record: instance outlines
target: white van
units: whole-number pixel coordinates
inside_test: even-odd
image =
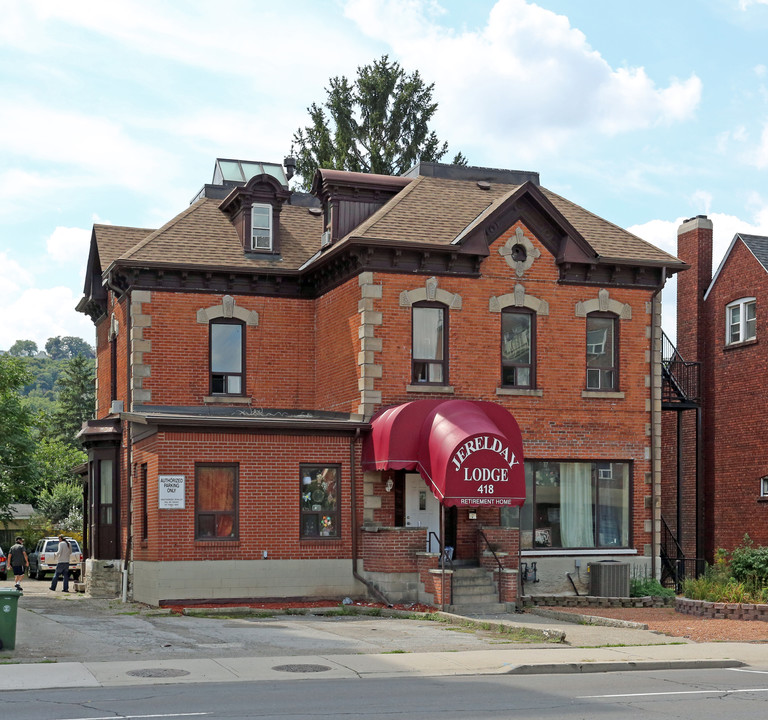
[[[29,578],[43,580],[46,573],[54,574],[56,567],[56,554],[58,550],[59,541],[58,537],[47,537],[39,540],[34,551],[28,554],[29,564]],[[69,574],[76,582],[79,578],[82,560],[82,552],[77,540],[67,537],[72,549]]]

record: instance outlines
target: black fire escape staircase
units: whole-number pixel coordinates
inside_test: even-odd
[[[700,363],[684,360],[666,334],[662,333],[662,411],[676,411],[677,430],[676,497],[676,533],[673,532],[662,514],[660,551],[662,584],[671,585],[679,592],[686,577],[696,577],[704,570],[703,553],[703,524],[701,520],[701,448],[700,444],[701,426]],[[683,524],[683,497],[684,445],[682,415],[684,411],[694,411],[696,419],[695,434],[695,557],[685,557],[681,535]]]

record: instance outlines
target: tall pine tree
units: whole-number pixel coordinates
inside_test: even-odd
[[[311,124],[297,130],[293,138],[297,172],[305,189],[310,188],[317,167],[380,174],[402,174],[419,161],[439,161],[448,151],[447,142],[441,143],[429,124],[438,106],[432,99],[434,84],[426,85],[417,71],[409,75],[395,62],[385,55],[371,64],[358,68],[356,81],[352,84],[345,76],[330,78],[326,101],[320,105],[313,103],[308,109]],[[454,164],[466,165],[466,158],[459,152],[453,159]]]

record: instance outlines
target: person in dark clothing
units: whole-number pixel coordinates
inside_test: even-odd
[[[11,567],[15,576],[15,589],[22,591],[21,582],[24,576],[25,570],[29,567],[28,556],[21,537],[16,537],[16,543],[10,549],[8,553],[8,563]]]

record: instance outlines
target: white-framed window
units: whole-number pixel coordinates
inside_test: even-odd
[[[768,476],[764,476],[760,478],[760,497],[768,497]]]
[[[272,208],[270,205],[258,204],[253,204],[251,212],[251,249],[257,251],[271,251],[273,247],[272,228]]]
[[[726,307],[726,343],[728,345],[751,340],[756,338],[756,302],[754,297],[750,298],[743,298],[730,303]]]
[[[588,315],[586,325],[586,390],[618,391],[618,317],[610,313],[595,312]]]

